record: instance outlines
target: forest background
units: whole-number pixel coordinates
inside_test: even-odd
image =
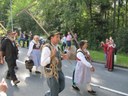
[[[60,31],[65,34],[69,31],[71,31],[78,34],[78,40],[85,39],[89,40],[89,49],[93,50],[92,54],[95,51],[101,51],[100,44],[101,41],[105,41],[105,39],[110,37],[111,36],[113,37],[114,41],[116,44],[118,51],[118,53],[123,54],[126,58],[125,60],[121,60],[121,61],[125,61],[125,64],[128,65],[127,57],[128,51],[128,4],[128,0],[0,0],[0,23],[7,29],[13,28],[14,29],[18,31],[24,31],[28,33],[31,31],[35,34],[42,35],[42,36],[46,35],[46,30],[48,33],[53,32],[51,31],[56,30]],[[5,33],[2,29],[2,27],[0,27],[0,33],[1,35]]]

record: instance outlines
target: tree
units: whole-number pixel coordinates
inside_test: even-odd
[[[25,10],[27,9],[34,17],[43,28],[48,32],[50,32],[54,30],[63,31],[61,32],[65,33],[69,31],[77,32],[78,34],[79,39],[86,39],[90,42],[92,50],[93,49],[97,49],[99,45],[100,41],[104,40],[110,36],[111,36],[116,40],[118,41],[115,42],[119,42],[118,40],[120,40],[119,34],[125,33],[122,32],[127,32],[127,15],[128,17],[127,8],[127,0],[118,0],[118,5],[116,5],[117,0],[31,0],[23,1],[19,2],[19,0],[11,0],[13,1],[12,5],[13,11],[14,27],[18,27],[17,28],[21,27],[23,31],[34,31],[35,34],[42,34],[43,31],[33,19],[30,15],[27,14]],[[0,15],[0,19],[2,19],[6,27],[9,22],[10,10],[8,5],[6,4],[10,4],[8,0],[3,0],[0,7],[0,8],[5,11],[1,11],[2,15]],[[117,46],[122,46],[120,43],[118,43]],[[123,48],[119,47],[122,51],[124,49]],[[125,35],[120,36],[126,38]],[[126,49],[125,45],[124,47],[125,50]]]

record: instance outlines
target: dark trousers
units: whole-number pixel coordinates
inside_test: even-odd
[[[76,41],[74,39],[73,42],[74,46],[78,49],[79,47]]]
[[[72,84],[75,85],[76,85],[74,80],[75,70],[74,68],[72,78]]]
[[[66,43],[63,42],[61,48],[63,52],[66,46]]]
[[[24,40],[23,41],[23,46],[21,47],[25,47],[25,42],[27,42],[27,49],[29,45],[29,41],[30,40],[26,39]]]
[[[22,46],[24,46],[25,39],[23,38],[18,38],[18,42],[20,46],[22,44],[20,44],[22,40],[23,44]]]
[[[18,79],[16,78],[18,77],[16,77],[14,68],[16,64],[16,60],[6,60],[8,67],[7,77],[11,77],[11,78],[13,81]]]
[[[58,96],[59,93],[64,90],[65,86],[65,80],[64,75],[62,71],[59,71],[58,73],[59,77],[57,81],[55,78],[56,77],[47,78],[47,83],[50,89],[50,92],[46,93],[45,96]]]

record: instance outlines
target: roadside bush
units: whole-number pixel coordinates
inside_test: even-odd
[[[128,36],[128,29],[126,28],[123,28],[119,29],[119,30],[116,35],[116,37],[115,35],[116,39],[115,42],[117,46],[118,52],[128,53],[128,38],[127,40]]]

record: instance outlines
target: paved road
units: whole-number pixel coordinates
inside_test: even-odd
[[[103,64],[93,63],[96,68],[96,72],[94,74],[93,72],[92,83],[93,89],[97,91],[97,92],[96,96],[128,96],[128,69],[117,68],[117,66],[113,72],[108,72],[107,69],[105,69]],[[9,87],[7,92],[8,96],[44,96],[44,94],[48,89],[48,87],[45,78],[42,76],[34,73],[34,68],[32,73],[29,73],[29,71],[25,69],[24,60],[25,62],[26,57],[27,49],[23,48],[20,48],[20,51],[19,60],[17,60],[17,63],[19,68],[16,72],[16,73],[18,77],[21,82],[17,85],[19,86],[15,86],[8,80],[6,80],[8,84],[8,88]],[[72,77],[72,73],[75,66],[75,61],[71,61],[72,63],[72,64],[67,61],[63,61],[63,71],[65,75],[66,82],[66,86],[63,92],[60,93],[59,96],[93,96],[89,94],[86,91],[83,93],[73,90],[71,86],[72,85],[71,81]],[[0,75],[0,80],[6,76],[7,66],[5,63],[4,65],[0,65],[1,74]]]

